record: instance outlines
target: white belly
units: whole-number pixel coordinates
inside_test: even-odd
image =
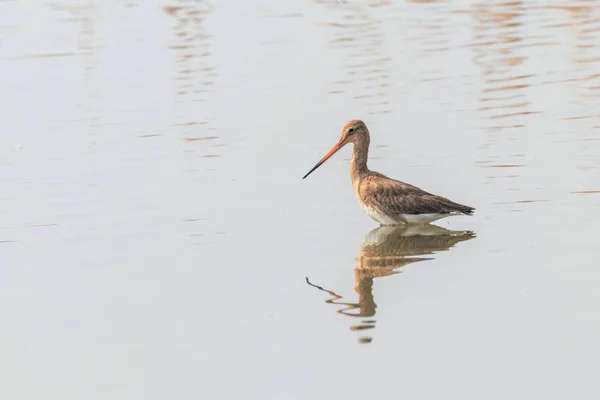
[[[360,205],[363,210],[369,217],[383,225],[389,225],[402,224],[402,221],[398,221],[390,217],[376,209],[368,206],[362,202],[358,201]]]
[[[419,224],[432,222],[452,215],[453,214],[403,214],[403,218],[410,224]]]
[[[403,214],[397,217],[392,217],[372,207],[370,207],[361,201],[359,201],[360,206],[369,217],[382,225],[414,224],[424,224],[429,223],[452,215],[454,214]]]

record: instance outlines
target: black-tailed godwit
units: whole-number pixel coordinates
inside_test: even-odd
[[[367,162],[370,139],[369,132],[364,122],[359,120],[352,120],[344,126],[340,140],[303,178],[304,179],[349,142],[354,145],[350,171],[351,178],[356,196],[360,205],[367,215],[382,225],[413,224],[424,224],[447,217],[457,215],[473,215],[474,208],[456,203],[446,198],[429,193],[415,186],[389,178],[382,174],[371,170],[367,166]]]

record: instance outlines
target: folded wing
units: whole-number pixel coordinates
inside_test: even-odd
[[[474,208],[456,203],[446,198],[429,193],[415,186],[391,179],[379,174],[366,177],[360,184],[360,194],[363,200],[372,206],[387,213],[418,215],[419,214],[454,214],[459,213],[467,215],[472,215]]]

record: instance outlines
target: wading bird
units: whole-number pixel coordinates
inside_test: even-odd
[[[350,171],[351,178],[356,196],[361,207],[367,215],[382,225],[411,224],[424,224],[450,216],[457,215],[473,215],[474,208],[456,203],[446,198],[429,193],[415,186],[389,178],[382,174],[371,170],[367,166],[367,162],[370,139],[369,132],[364,122],[359,120],[351,120],[343,128],[341,137],[338,142],[303,178],[304,179],[349,142],[354,145]]]

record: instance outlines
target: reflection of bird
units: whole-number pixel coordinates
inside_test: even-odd
[[[433,225],[422,224],[422,225],[386,226],[379,227],[369,232],[361,246],[359,255],[356,260],[355,275],[356,285],[354,289],[358,296],[358,303],[338,302],[342,297],[333,292],[313,284],[306,278],[309,284],[332,295],[334,298],[326,301],[326,303],[347,306],[337,312],[354,317],[371,317],[375,315],[377,306],[374,301],[373,288],[373,279],[399,273],[397,269],[414,262],[430,260],[430,258],[422,256],[449,249],[459,242],[475,238],[475,233],[468,231],[452,231]],[[371,329],[375,327],[375,321],[371,319],[349,328],[353,330],[360,330]],[[362,337],[360,342],[371,342],[371,337]],[[358,309],[358,313],[351,311]]]
[[[349,143],[354,144],[350,173],[355,193],[360,205],[369,217],[383,225],[427,223],[450,216],[463,214],[472,215],[474,208],[456,203],[446,198],[428,193],[415,186],[389,178],[382,174],[369,170],[367,162],[370,139],[369,131],[363,121],[353,119],[344,126],[340,140],[303,178],[304,179],[344,146]]]

